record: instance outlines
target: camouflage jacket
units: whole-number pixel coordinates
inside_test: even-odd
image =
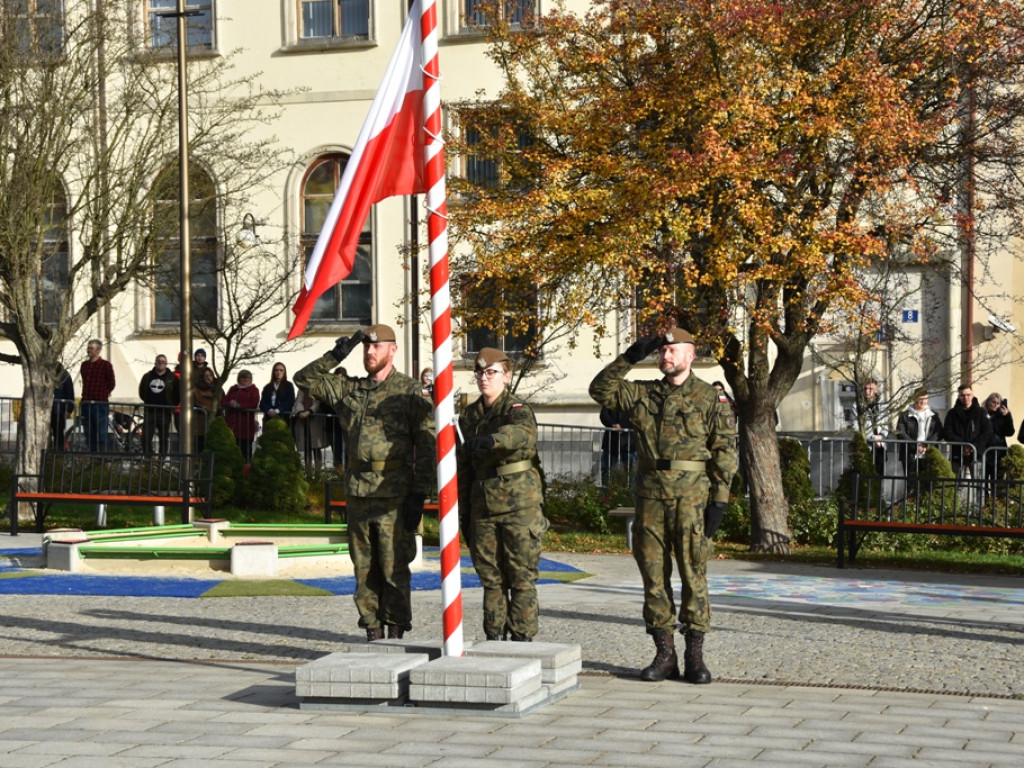
[[[336,375],[331,372],[338,364],[329,352],[303,368],[293,377],[296,386],[333,409],[346,436],[348,458],[346,485],[348,496],[359,498],[396,498],[414,494],[430,496],[435,468],[435,442],[432,406],[421,394],[421,388],[412,378],[393,370],[382,383],[369,378]]]
[[[665,380],[629,381],[625,379],[632,366],[620,356],[600,372],[590,385],[590,394],[597,403],[612,409],[627,412],[634,428],[639,462],[636,483],[637,496],[648,498],[678,498],[693,484],[693,471],[677,469],[654,469],[649,466],[655,460],[703,462],[711,488],[710,500],[727,501],[732,480],[738,465],[735,417],[728,402],[720,402],[715,389],[692,374],[678,387]]]
[[[468,455],[460,448],[458,455],[459,491],[460,504],[468,504],[473,512],[500,513],[541,506],[542,490],[537,453],[537,429],[534,414],[530,408],[505,389],[491,408],[485,408],[482,397],[466,408],[459,421],[460,430],[465,440],[480,436],[491,435],[496,442],[493,449]]]

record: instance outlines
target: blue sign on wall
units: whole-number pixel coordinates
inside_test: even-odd
[[[919,310],[902,310],[902,323],[919,323]]]

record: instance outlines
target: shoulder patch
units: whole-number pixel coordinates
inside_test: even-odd
[[[515,403],[510,407],[515,408],[520,408],[524,406],[524,404],[522,403]]]

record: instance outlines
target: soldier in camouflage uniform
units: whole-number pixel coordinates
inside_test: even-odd
[[[507,639],[529,642],[538,633],[539,613],[536,585],[543,533],[548,525],[542,513],[542,488],[536,448],[537,430],[533,411],[508,391],[507,386],[511,380],[511,365],[505,354],[498,349],[484,348],[477,354],[474,373],[482,396],[466,409],[460,420],[460,429],[464,440],[458,466],[460,514],[474,564],[484,590],[484,630],[488,640]]]
[[[333,409],[346,436],[348,463],[346,470],[346,517],[349,548],[357,582],[354,599],[369,641],[384,638],[400,638],[411,628],[410,565],[416,554],[415,533],[420,525],[425,499],[430,490],[435,466],[435,449],[432,407],[415,381],[393,369],[397,346],[394,331],[386,325],[375,325],[350,337],[340,337],[332,350],[299,371],[293,380],[297,386]],[[333,374],[333,369],[362,341],[365,377]]]
[[[633,549],[644,583],[644,618],[648,633],[652,635],[657,649],[653,662],[640,673],[643,680],[654,681],[680,677],[674,642],[675,610],[671,581],[673,554],[682,580],[679,619],[686,643],[683,679],[693,683],[710,683],[712,678],[702,658],[703,637],[710,628],[710,607],[705,566],[711,550],[711,538],[721,522],[737,462],[735,419],[728,402],[720,402],[716,389],[691,374],[690,366],[696,354],[693,339],[689,332],[674,327],[663,336],[640,339],[596,376],[590,387],[590,395],[602,406],[628,413],[636,434],[638,465],[635,483],[636,513],[633,525]],[[626,381],[630,368],[657,350],[662,380]]]

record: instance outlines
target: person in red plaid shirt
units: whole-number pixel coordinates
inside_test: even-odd
[[[115,377],[112,365],[101,357],[103,343],[97,339],[92,339],[87,342],[88,359],[81,364],[80,371],[82,383],[80,412],[89,452],[106,451],[107,446],[109,411],[109,397],[115,386]]]

